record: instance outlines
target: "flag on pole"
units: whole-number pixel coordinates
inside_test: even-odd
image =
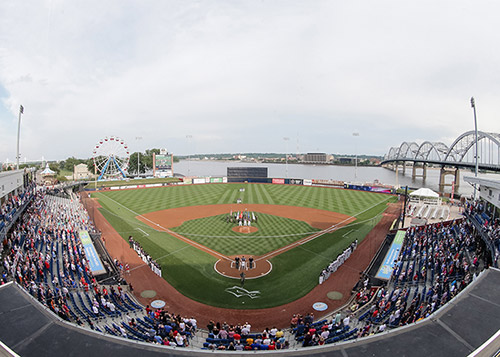
[[[24,112],[24,108],[21,104],[20,106],[20,113],[23,114]]]

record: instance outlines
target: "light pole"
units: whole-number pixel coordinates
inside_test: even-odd
[[[19,112],[18,127],[17,142],[17,146],[16,165],[16,169],[19,170],[19,160],[20,156],[19,151],[20,135],[20,131],[21,115],[22,115],[24,111],[24,107],[21,105],[20,104]]]
[[[355,141],[355,180],[357,177],[357,160],[358,162],[357,155],[357,141]],[[354,132],[352,135],[355,137],[359,137],[359,132]]]
[[[290,139],[289,137],[285,137],[283,138],[286,142],[286,151],[285,155],[286,167],[286,178],[288,178],[288,142]]]
[[[137,167],[137,177],[139,177],[140,171],[140,154],[138,150],[137,154],[138,158]],[[135,137],[136,140],[142,140],[142,137],[138,136],[139,137]]]
[[[471,97],[471,106],[473,109],[474,116],[475,132],[475,176],[477,179],[478,173],[478,134],[477,125],[476,110],[474,97]],[[474,201],[476,198],[476,183],[474,186]]]
[[[407,202],[408,192],[408,185],[406,185],[405,188],[405,194],[404,201],[403,212],[402,217],[401,228],[404,228],[405,219],[406,215]]]
[[[190,175],[190,153],[191,149],[190,145],[192,137],[193,136],[189,134],[185,136],[188,141],[188,178]]]

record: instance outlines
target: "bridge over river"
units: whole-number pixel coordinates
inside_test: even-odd
[[[477,131],[477,148],[476,145],[476,136],[475,131],[469,131],[460,135],[449,148],[446,144],[439,142],[434,142],[426,141],[421,144],[414,142],[404,142],[398,147],[391,147],[389,151],[384,157],[382,164],[383,165],[397,171],[401,165],[404,174],[408,166],[412,168],[412,178],[421,177],[425,179],[427,175],[427,166],[441,167],[439,182],[440,191],[443,191],[444,186],[453,185],[457,188],[459,184],[460,170],[464,168],[471,169],[475,169],[476,165],[476,154],[478,169],[482,171],[500,172],[500,134]],[[450,183],[446,183],[445,179],[447,175],[453,175],[455,179]]]

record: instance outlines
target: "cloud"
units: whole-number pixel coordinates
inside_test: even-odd
[[[299,151],[352,152],[383,154],[392,146],[419,138],[431,141],[449,140],[472,128],[471,95],[476,97],[480,130],[500,132],[500,125],[496,119],[500,75],[496,69],[500,59],[499,51],[492,44],[499,42],[500,26],[493,16],[500,8],[495,2],[481,1],[474,7],[464,1],[438,3],[427,1],[409,4],[394,1],[342,3],[327,1],[168,1],[105,1],[71,3],[60,1],[19,1],[10,0],[0,3],[0,84],[4,89],[0,121],[2,125],[0,159],[14,158],[18,104],[26,107],[22,123],[22,157],[63,159],[69,156],[89,157],[96,142],[105,135],[116,135],[126,139],[132,151],[161,146],[180,154],[191,152],[285,152],[284,135],[299,143]],[[360,140],[353,142],[353,131],[360,131]],[[187,134],[194,136],[190,145],[186,138]]]

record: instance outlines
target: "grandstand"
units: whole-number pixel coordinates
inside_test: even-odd
[[[476,278],[464,291],[435,313],[431,317],[410,325],[358,340],[301,349],[287,350],[287,355],[327,356],[346,355],[350,357],[371,355],[376,356],[384,356],[404,353],[405,356],[465,356],[478,348],[497,331],[500,312],[496,299],[500,293],[500,272],[496,269],[489,269]],[[212,351],[196,349],[165,347],[117,337],[110,333],[92,332],[87,328],[82,328],[58,318],[28,295],[17,285],[12,283],[0,287],[0,312],[3,322],[0,326],[0,335],[3,342],[17,353],[24,356],[65,356],[69,354],[76,356],[84,356],[91,352],[96,355],[145,356],[196,356],[215,355]],[[219,355],[246,356],[248,352],[236,352],[224,351]]]
[[[202,355],[216,350],[222,354],[243,355],[250,353],[244,349],[263,351],[287,346],[288,351],[280,351],[294,355],[313,355],[382,356],[404,352],[408,356],[465,356],[478,348],[500,328],[500,308],[495,300],[500,294],[500,271],[489,266],[496,264],[498,253],[498,226],[481,204],[467,206],[465,219],[457,215],[456,220],[409,228],[390,278],[382,285],[371,284],[370,278],[359,284],[348,305],[331,315],[323,316],[316,320],[310,315],[299,318],[294,328],[284,329],[282,341],[278,341],[275,332],[253,331],[243,334],[240,326],[208,330],[197,328],[195,318],[141,306],[119,276],[120,262],[111,260],[100,246],[100,255],[106,270],[100,279],[93,273],[87,256],[77,232],[83,230],[97,234],[77,195],[65,188],[56,192],[27,185],[26,190],[16,196],[16,212],[9,206],[8,233],[4,235],[3,272],[3,285],[0,289],[0,340],[21,356],[87,355],[91,346],[93,354],[104,355]],[[448,206],[418,209],[421,218],[445,220]],[[224,351],[240,344],[243,351]],[[491,227],[479,232],[477,227]],[[228,335],[219,332],[227,329]]]

